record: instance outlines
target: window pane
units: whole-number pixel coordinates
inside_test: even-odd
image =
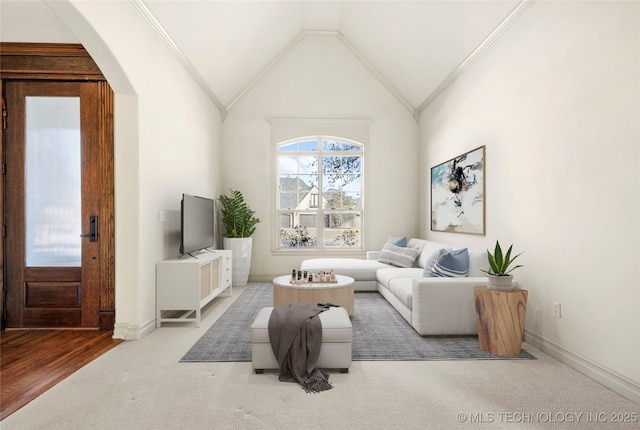
[[[299,176],[295,175],[280,175],[279,182],[280,180],[279,187],[280,192],[297,192],[302,185],[301,181]]]
[[[362,208],[362,201],[360,193],[355,193],[335,192],[330,193],[324,193],[325,201],[324,199],[325,204],[324,208],[330,210],[354,210]]]
[[[279,195],[279,209],[287,209],[292,210],[296,209],[298,201],[298,193],[294,192],[293,193],[289,192],[281,192]]]
[[[81,150],[80,127],[80,99],[76,97],[26,97],[26,206],[26,266],[57,266],[76,267],[81,265]]]
[[[341,193],[337,192],[326,192],[323,194],[324,198],[324,209],[328,209],[337,210],[341,209],[342,203]]]
[[[318,175],[318,156],[299,156],[299,165],[300,163],[299,171],[300,173],[309,174],[313,174]]]
[[[323,140],[323,151],[359,151],[362,149],[357,145],[342,141],[327,139]]]
[[[343,175],[343,184],[342,191],[360,192],[362,189],[362,176],[359,174],[355,175]]]
[[[280,155],[278,158],[278,170],[279,174],[292,174],[294,175],[298,173],[299,167],[299,161],[297,156],[291,156],[287,155],[287,156]]]
[[[299,142],[299,150],[302,151],[317,151],[318,149],[318,142],[315,138],[314,140],[310,140],[304,141]]]
[[[294,228],[282,228],[280,231],[280,247],[285,248],[317,248],[317,243],[316,228],[296,225]],[[304,221],[308,223],[308,220]]]
[[[316,224],[316,215],[314,214],[302,213],[299,217],[299,224],[297,224],[301,227],[307,227],[315,228]]]
[[[323,186],[323,192],[334,191],[339,191],[342,186],[342,175],[324,175],[323,178],[324,179]]]
[[[361,173],[361,156],[346,156],[342,158],[342,172],[347,173],[355,174],[356,173]]]
[[[323,156],[323,173],[340,173],[357,174],[361,173],[361,162],[362,158],[359,156]]]
[[[278,170],[279,174],[289,174],[293,175],[298,174],[318,174],[318,157],[316,156],[281,155],[278,158]]]
[[[281,213],[280,216],[280,227],[284,229],[289,228],[293,228],[293,214],[291,213]]]
[[[298,197],[298,209],[308,209],[312,207],[317,207],[318,200],[317,199],[318,192],[317,187],[313,186],[307,185],[307,181],[310,182],[314,179],[310,177],[303,176],[301,179],[301,183],[305,186],[299,190]],[[315,194],[315,200],[313,197]]]
[[[288,176],[280,176],[279,195],[279,209],[307,209],[311,207],[317,207],[317,188],[313,183],[318,180],[318,177],[313,175],[301,175],[293,177]],[[315,206],[311,206],[313,193],[316,195]]]
[[[335,173],[342,172],[342,157],[338,156],[332,156],[324,155],[322,159],[323,161],[323,173],[327,174],[328,173]]]
[[[360,192],[345,192],[343,199],[343,209],[348,210],[358,210],[362,209],[362,197]]]
[[[360,215],[357,213],[333,213],[325,216],[325,224],[323,245],[326,247],[359,247],[361,243]]]

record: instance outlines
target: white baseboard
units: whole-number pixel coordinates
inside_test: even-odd
[[[134,326],[126,324],[120,324],[116,323],[114,326],[114,332],[113,337],[118,339],[131,340],[138,340],[144,337],[150,333],[155,329],[155,318],[154,320],[149,321],[141,326]]]
[[[600,383],[615,392],[635,403],[640,405],[640,384],[637,383],[578,354],[525,328],[525,341],[530,344],[579,372]]]

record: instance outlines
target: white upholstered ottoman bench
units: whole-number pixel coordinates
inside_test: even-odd
[[[352,361],[352,325],[346,310],[341,307],[332,307],[318,315],[322,324],[322,342],[317,367],[324,369],[339,369],[341,373],[347,373]],[[273,307],[265,307],[260,310],[251,326],[251,340],[252,366],[256,374],[263,373],[264,369],[279,369],[278,363],[273,353],[268,332],[268,323]]]

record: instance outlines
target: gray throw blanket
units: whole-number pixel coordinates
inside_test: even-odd
[[[268,329],[271,346],[279,365],[279,381],[297,381],[308,392],[319,392],[333,388],[328,381],[328,375],[321,370],[316,368],[322,341],[322,325],[320,320],[317,316],[326,309],[319,308],[300,303],[295,303],[290,305],[274,307],[269,320]]]

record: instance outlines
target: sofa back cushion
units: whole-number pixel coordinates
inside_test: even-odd
[[[450,251],[446,250],[448,249],[442,248],[433,253],[428,259],[425,266],[423,270],[423,276],[425,277],[429,277],[431,276],[431,272],[433,269],[439,257],[444,254]]]
[[[407,243],[407,248],[415,248],[419,250],[419,255],[415,262],[414,267],[427,268],[428,263],[432,263],[429,266],[429,272],[438,257],[443,253],[441,250],[448,252],[455,248],[447,244],[440,243],[416,238],[410,238]],[[481,277],[488,276],[479,269],[488,270],[489,267],[486,250],[472,249],[468,249],[469,257],[469,264],[468,277]],[[429,276],[427,271],[425,271],[425,277]],[[460,249],[457,246],[455,249]]]
[[[417,265],[424,269],[431,256],[437,253],[442,249],[449,251],[452,249],[449,245],[444,244],[425,240],[413,238],[409,240],[407,246],[410,247],[420,248],[420,254],[417,260]]]
[[[489,265],[486,250],[479,250],[469,249],[469,270],[467,276],[470,277],[483,277],[488,275],[479,269],[489,270]]]

